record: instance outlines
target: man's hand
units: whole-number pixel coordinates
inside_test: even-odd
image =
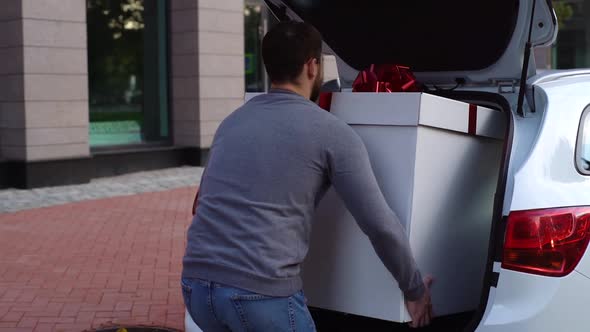
[[[416,301],[406,301],[406,306],[410,316],[412,320],[410,323],[410,327],[414,328],[423,327],[429,325],[433,315],[431,302],[430,289],[433,279],[430,275],[424,278],[425,290],[424,294],[421,298]]]

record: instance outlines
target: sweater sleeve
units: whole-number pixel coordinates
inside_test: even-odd
[[[329,131],[330,137],[326,139],[327,160],[331,182],[336,191],[341,198],[361,229],[369,238],[378,256],[396,280],[406,299],[412,301],[421,298],[425,290],[421,274],[418,269],[412,253],[406,231],[397,216],[388,205],[379,187],[374,174],[365,145],[357,134],[347,125],[343,123]]]

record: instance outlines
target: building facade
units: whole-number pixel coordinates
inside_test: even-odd
[[[28,187],[85,182],[95,177],[185,164],[200,165],[220,121],[241,104],[244,94],[244,2],[239,0],[8,0],[3,2],[0,12],[0,183],[5,186]]]
[[[263,36],[276,21],[259,0],[3,0],[0,12],[0,187],[19,187],[24,188],[86,182],[93,178],[135,171],[183,165],[203,165],[219,123],[242,103],[245,92],[267,91],[269,84],[262,63],[259,46]],[[590,0],[559,1],[565,16],[558,43],[555,47],[535,50],[538,68],[590,67],[590,19]],[[326,80],[337,77],[334,58],[326,55]]]

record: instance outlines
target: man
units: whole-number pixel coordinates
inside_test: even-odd
[[[378,255],[397,281],[407,300],[407,307],[415,327],[429,325],[431,314],[429,287],[430,280],[423,280],[411,253],[405,230],[384,199],[373,174],[366,149],[359,136],[346,124],[310,101],[317,99],[323,78],[321,60],[322,39],[318,31],[306,23],[284,22],[279,24],[266,35],[262,44],[263,59],[272,84],[270,93],[254,98],[224,120],[216,133],[201,184],[195,217],[188,231],[188,243],[183,263],[182,286],[185,303],[194,321],[205,331],[315,331],[315,326],[305,303],[300,276],[300,266],[307,253],[314,209],[328,188],[333,185],[361,228],[369,237]]]

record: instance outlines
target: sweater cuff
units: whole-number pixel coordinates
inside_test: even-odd
[[[407,301],[415,301],[421,298],[424,294],[426,290],[425,286],[423,282],[422,281],[419,285],[404,292],[404,296]]]

